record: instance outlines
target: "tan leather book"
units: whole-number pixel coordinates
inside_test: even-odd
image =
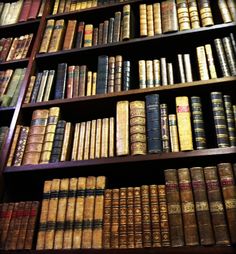
[[[176,3],[174,0],[171,0],[167,1],[162,1],[161,4],[161,11],[162,29],[163,33],[175,32],[178,31],[178,25],[177,8]]]
[[[45,239],[47,223],[47,219],[49,210],[49,205],[51,189],[52,181],[46,181],[44,182],[43,195],[41,208],[41,212],[39,222],[39,226],[38,233],[37,237],[36,250],[40,250],[44,249],[45,245]]]
[[[72,161],[77,160],[78,147],[79,141],[80,124],[81,123],[76,123],[75,126],[73,141],[72,151],[71,155],[71,159]]]
[[[56,52],[60,50],[61,50],[62,44],[64,39],[65,21],[64,19],[60,19],[55,21],[55,25],[53,30],[50,42],[48,50],[49,53]]]
[[[210,210],[212,223],[213,227],[216,244],[223,245],[229,245],[230,243],[230,239],[228,227],[226,219],[226,213],[222,197],[220,184],[216,166],[207,166],[209,167],[204,167],[204,175],[207,187],[207,193]]]
[[[36,79],[36,76],[34,75],[30,77],[30,80],[27,90],[24,101],[24,103],[29,103],[31,99],[31,97],[35,83]]]
[[[111,220],[110,239],[110,248],[119,248],[119,207],[120,193],[120,189],[112,189],[111,214]]]
[[[199,8],[201,22],[203,27],[211,26],[214,25],[213,15],[212,12],[211,5],[209,0],[204,0],[206,1],[198,1],[198,10]]]
[[[54,19],[50,19],[48,20],[47,21],[46,26],[43,37],[39,51],[39,53],[47,53],[48,51],[49,46],[51,39],[55,23],[55,20]]]
[[[179,28],[180,31],[188,30],[191,29],[190,23],[190,19],[188,7],[187,0],[177,0],[177,13]]]
[[[131,5],[129,4],[127,4],[123,6],[123,10],[122,15],[123,19],[122,20],[122,38],[123,42],[125,40],[129,40],[131,37],[131,30],[130,32],[131,26]]]
[[[94,159],[95,157],[95,152],[96,136],[96,120],[92,120],[91,123],[91,129],[90,140],[89,155],[89,159]]]
[[[186,96],[178,96],[180,97],[176,97],[176,108],[177,122],[179,134],[180,150],[182,151],[193,150],[193,141],[192,134],[191,119],[191,115],[189,105],[188,97]]]
[[[153,4],[147,4],[147,24],[148,36],[154,36],[154,18],[152,17],[154,17],[153,13],[154,15],[153,10]]]
[[[64,11],[66,0],[60,0],[57,13],[64,13]]]
[[[215,65],[214,60],[211,44],[206,44],[204,45],[205,49],[206,57],[209,70],[210,78],[217,78],[217,74]]]
[[[179,184],[178,186],[177,170],[175,169],[166,169],[164,171],[166,190],[166,195],[168,211],[169,223],[170,237],[171,246],[174,247],[183,246],[184,244],[184,235],[183,226],[182,213],[180,199]]]
[[[197,3],[196,0],[188,0],[188,9],[190,18],[191,26],[192,29],[200,28],[200,20],[199,16]]]
[[[139,187],[134,187],[134,244],[135,248],[141,248],[143,247],[142,232],[142,215],[141,198],[141,188]]]
[[[109,135],[109,118],[103,118],[102,121],[102,128],[101,145],[101,158],[107,158],[108,156],[108,151],[109,145],[108,141]]]
[[[196,49],[197,54],[197,58],[198,66],[199,70],[200,80],[208,80],[209,78],[208,66],[207,61],[206,54],[204,46],[198,46]]]
[[[147,83],[146,80],[146,61],[144,60],[139,60],[138,64],[139,74],[139,88],[142,89],[147,87],[146,84]]]
[[[101,249],[102,247],[102,228],[103,224],[104,206],[104,192],[106,185],[106,177],[104,176],[98,176],[96,179],[95,201],[94,206],[94,216],[93,223],[92,242],[92,248],[97,248]]]
[[[58,208],[59,192],[60,188],[60,184],[61,180],[59,179],[54,179],[53,178],[50,193],[51,191],[50,198],[48,208],[48,212],[46,224],[47,225],[45,235],[45,240],[44,249],[53,249],[54,247],[54,239],[56,227],[56,221]]]
[[[114,117],[110,117],[109,120],[109,132],[108,136],[109,134],[108,141],[109,139],[108,143],[109,141],[108,148],[108,156],[110,157],[114,157],[115,149],[115,139],[114,135],[115,131],[115,121]]]
[[[86,126],[86,122],[81,122],[80,125],[79,141],[78,145],[77,160],[83,160],[84,156],[84,150],[85,138]]]
[[[14,71],[12,70],[14,69],[6,69],[8,70],[2,72],[4,73],[3,76],[1,78],[2,81],[0,85],[0,96],[4,95],[6,92],[8,88],[12,76]]]
[[[21,59],[26,58],[28,54],[31,44],[31,43],[33,39],[34,34],[32,33],[30,34],[28,34],[23,47],[22,52]]]
[[[92,94],[92,71],[88,71],[87,73],[87,77],[86,92],[86,96],[91,96]]]
[[[93,72],[92,83],[92,90],[91,95],[96,95],[96,90],[97,76],[97,72]]]
[[[147,4],[140,4],[139,7],[140,23],[140,36],[143,37],[148,35],[147,24]]]
[[[184,232],[185,244],[188,246],[192,246],[199,245],[198,227],[197,224],[195,207],[193,193],[191,184],[191,180],[190,173],[188,168],[180,168],[177,170],[179,183],[180,196],[180,200],[182,211],[183,222]]]
[[[74,44],[75,37],[76,33],[75,33],[77,25],[77,20],[69,20],[67,26],[66,30],[65,35],[64,41],[62,49],[65,50],[69,50],[73,48]]]
[[[6,60],[7,61],[13,60],[14,55],[19,41],[19,37],[16,37],[14,38],[8,53]]]
[[[154,35],[162,34],[161,16],[161,7],[160,3],[154,3],[153,6],[153,14],[154,30]]]
[[[128,155],[129,153],[129,102],[127,101],[118,101],[116,107],[116,155],[119,156]]]
[[[179,137],[178,139],[179,135],[178,132],[177,123],[176,114],[169,114],[168,117],[169,126],[170,140],[171,152],[179,152]]]
[[[54,15],[58,13],[59,3],[60,5],[60,0],[55,0],[53,8],[52,15]]]
[[[75,213],[74,220],[73,242],[72,249],[77,249],[81,248],[82,232],[84,208],[85,195],[86,187],[86,182],[87,178],[85,177],[79,177],[78,180],[78,182],[76,194]]]
[[[36,99],[36,102],[42,102],[44,93],[45,91],[45,89],[48,77],[49,71],[50,70],[43,70],[41,79],[38,92]]]
[[[92,247],[92,235],[93,231],[94,213],[95,197],[96,181],[96,177],[92,176],[88,176],[87,178],[86,187],[84,206],[83,223],[82,240],[81,244],[81,248],[87,249]]]
[[[39,163],[41,164],[45,163],[49,163],[52,150],[53,146],[53,142],[55,135],[56,126],[58,122],[60,115],[60,108],[58,107],[53,107],[49,109],[49,111],[47,125],[45,130],[45,134],[43,142],[41,154]]]
[[[127,206],[127,188],[123,187],[124,188],[120,188],[119,208],[119,248],[127,248],[127,233],[128,228],[127,221],[128,223]]]
[[[111,225],[112,207],[111,208],[112,201],[112,189],[105,189],[104,194],[104,207],[103,224],[103,228],[102,232],[103,236],[102,239],[103,243],[102,245],[104,249],[106,249],[110,248],[111,229]]]
[[[134,231],[135,233],[134,226],[134,187],[128,187],[127,190],[127,247],[130,248],[134,248],[135,246],[135,242]]]
[[[65,128],[65,130],[63,139],[63,143],[62,148],[61,157],[60,161],[68,161],[71,153],[72,136],[73,132],[73,126],[71,122],[67,122]]]
[[[201,167],[191,167],[190,170],[192,182],[192,186],[193,190],[195,203],[196,213],[200,243],[202,245],[210,245],[215,244],[215,240],[212,225],[211,217],[210,213],[209,204],[207,197],[206,182],[205,183],[203,168]]]
[[[230,10],[227,5],[226,0],[218,0],[218,5],[220,12],[222,18],[224,23],[228,23],[233,21],[232,16],[231,18]]]
[[[87,121],[86,123],[85,130],[85,134],[84,149],[83,159],[86,160],[90,159],[89,158],[90,145],[91,131],[91,121]]]
[[[70,8],[72,0],[66,0],[66,2],[64,12],[70,12]]]
[[[63,249],[70,249],[72,248],[73,232],[74,217],[75,211],[76,199],[76,195],[78,180],[77,178],[71,178],[69,184],[69,193],[67,203],[66,214],[66,218],[64,231],[63,242]]]
[[[236,234],[235,230],[236,222],[236,213],[235,211],[236,209],[234,205],[236,200],[236,188],[232,165],[232,164],[227,162],[225,163],[221,163],[217,164],[218,171],[222,194],[223,194],[223,198],[228,224],[229,231],[230,235],[231,243],[232,244],[236,243]]]
[[[92,46],[92,42],[93,30],[93,24],[87,24],[85,25],[84,34],[84,42],[83,46],[85,47],[89,47]]]
[[[227,0],[227,2],[226,0],[229,11],[231,15],[232,20],[235,22],[236,22],[236,4],[234,0]]]
[[[8,167],[12,166],[13,159],[14,157],[14,153],[15,155],[17,145],[21,130],[22,126],[23,125],[16,125],[15,131],[12,143],[10,150],[10,153],[8,157],[7,166],[10,166]]]
[[[102,127],[102,119],[97,119],[96,128],[96,134],[95,149],[95,158],[100,158],[101,156],[101,143]]]
[[[58,198],[58,211],[56,217],[56,226],[54,238],[54,249],[62,249],[63,245],[63,237],[65,225],[66,218],[65,220],[66,214],[67,202],[69,191],[69,179],[67,178],[61,179],[60,186]]]

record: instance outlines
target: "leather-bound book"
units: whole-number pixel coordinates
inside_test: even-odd
[[[130,90],[130,81],[131,73],[130,75],[131,71],[131,65],[129,60],[125,61],[123,61],[123,68],[122,72],[123,70],[122,81],[122,89],[123,91],[127,91]]]
[[[86,65],[82,65],[81,67],[80,65],[79,78],[79,96],[84,96],[86,95],[86,91],[87,75],[87,67]]]
[[[211,245],[215,244],[215,240],[214,235],[211,218],[209,205],[207,197],[206,182],[205,183],[203,168],[201,167],[191,167],[190,170],[192,182],[192,186],[193,190],[195,203],[196,213],[197,220],[199,233],[200,244],[203,245]]]
[[[85,141],[86,127],[86,123],[88,122],[81,122],[80,125],[80,129],[79,138],[78,145],[77,160],[83,160],[84,156],[84,149]]]
[[[104,207],[104,192],[106,185],[106,177],[104,176],[100,176],[96,177],[96,187],[95,194],[94,213],[93,223],[92,242],[92,248],[99,249],[97,248],[101,249],[103,247],[102,244],[102,227],[103,223]]]
[[[128,155],[129,153],[129,102],[127,101],[118,101],[116,107],[116,154],[117,156]]]
[[[114,91],[117,92],[121,91],[122,89],[122,74],[123,76],[122,71],[123,59],[121,55],[117,55],[116,57],[115,55],[115,74],[114,87]]]
[[[91,123],[91,130],[90,139],[89,154],[89,159],[94,159],[95,157],[95,150],[96,134],[96,120],[92,120]]]
[[[84,35],[85,23],[84,21],[80,21],[78,24],[78,28],[77,35],[76,39],[75,48],[81,48],[83,44]]]
[[[74,44],[75,35],[76,35],[75,33],[77,25],[77,20],[69,20],[67,26],[66,30],[65,35],[64,41],[62,49],[65,50],[69,50],[73,48]]]
[[[112,202],[112,189],[105,189],[104,194],[104,207],[103,222],[103,226],[102,235],[103,233],[102,239],[103,243],[102,246],[105,250],[106,249],[110,248],[111,239],[110,241],[111,235],[111,226],[112,208],[111,206]]]
[[[161,242],[160,223],[160,219],[158,195],[158,189],[157,185],[151,185],[149,186],[150,196],[150,201],[151,219],[152,237],[152,247],[161,247]]]
[[[235,229],[236,225],[236,210],[234,205],[236,200],[236,188],[232,165],[232,164],[227,162],[225,163],[221,163],[217,164],[218,171],[220,183],[221,183],[221,190],[223,195],[223,199],[225,207],[229,231],[230,234],[231,244],[235,244],[236,242],[236,233]]]
[[[13,69],[6,69],[8,70],[4,71],[3,77],[1,79],[2,81],[0,85],[0,96],[4,95],[6,92],[8,88],[8,86],[10,83],[11,78],[14,72]]]
[[[147,24],[147,4],[140,4],[139,7],[139,13],[140,21],[139,19],[140,25],[140,36],[143,37],[147,36],[148,35]]]
[[[179,152],[179,137],[177,125],[177,121],[176,114],[169,114],[168,117],[169,130],[170,140],[170,147],[171,152]]]
[[[188,3],[188,9],[190,18],[191,26],[192,29],[200,28],[200,20],[198,10],[197,1],[195,0],[189,0],[187,1]]]
[[[169,152],[170,150],[170,135],[169,131],[168,116],[168,105],[166,103],[162,103],[161,105],[160,103],[160,113],[161,131],[162,147],[162,151],[165,152]]]
[[[36,19],[37,16],[40,8],[41,0],[32,0],[32,2],[28,17],[29,20],[34,19]]]
[[[113,42],[113,38],[114,24],[114,17],[111,17],[109,20],[108,35],[107,43],[112,43]]]
[[[71,178],[70,177],[69,182],[68,198],[67,200],[66,211],[64,227],[63,241],[63,245],[62,248],[65,249],[70,249],[72,248],[73,240],[73,231],[75,216],[76,196],[78,185],[78,179],[76,178]]]
[[[181,31],[185,30],[189,30],[191,28],[190,25],[190,20],[188,7],[187,0],[177,0],[177,14],[179,26],[179,30]]]
[[[84,28],[84,40],[83,47],[88,47],[92,46],[93,36],[93,24],[86,24]]]
[[[114,92],[115,88],[115,57],[111,56],[110,56],[108,60],[108,85],[107,92],[110,93]]]
[[[46,25],[46,26],[42,40],[41,45],[39,51],[39,53],[44,53],[48,52],[48,48],[50,43],[53,30],[54,29],[55,21],[54,19],[48,19]]]
[[[135,248],[134,228],[134,188],[132,187],[128,187],[127,190],[127,248]]]
[[[54,83],[55,74],[55,70],[49,70],[49,72],[46,85],[44,94],[43,99],[43,101],[47,101],[51,99],[50,98],[53,82]]]
[[[11,36],[10,38],[6,38],[3,45],[3,48],[0,55],[0,62],[2,62],[6,61],[8,55],[12,44],[13,43],[13,39]]]
[[[59,192],[58,197],[58,211],[56,217],[56,223],[54,239],[54,249],[62,249],[63,245],[63,238],[65,223],[66,220],[65,219],[66,214],[67,202],[69,191],[69,179],[67,178],[63,178],[65,179],[61,179],[60,184]]]
[[[96,130],[95,145],[95,158],[100,158],[101,156],[101,143],[102,127],[102,119],[97,119],[96,122]]]
[[[154,36],[154,21],[153,4],[147,4],[147,22],[148,36]]]
[[[52,10],[52,15],[54,15],[58,13],[59,3],[60,5],[60,0],[55,0],[54,3]]]
[[[207,61],[206,54],[204,46],[198,46],[196,49],[197,57],[199,72],[200,80],[208,80],[210,78],[209,75],[208,66]]]
[[[236,20],[236,3],[232,0],[226,0],[227,4],[227,6],[231,15],[233,21],[235,22]]]
[[[115,12],[114,23],[113,38],[113,42],[119,42],[120,40],[120,36],[121,32],[120,34],[121,26],[121,15],[122,15],[120,11],[116,11],[118,12]]]
[[[108,56],[106,55],[100,55],[98,58],[97,76],[96,93],[97,94],[103,94],[107,93],[108,73]]]
[[[230,243],[230,239],[228,227],[226,217],[226,212],[224,206],[221,190],[218,174],[217,170],[218,171],[216,166],[207,166],[209,167],[204,167],[204,175],[207,187],[207,193],[210,210],[212,223],[213,227],[216,244],[223,245],[229,245]]]
[[[31,97],[35,83],[36,79],[36,76],[34,75],[30,77],[30,79],[27,90],[24,100],[24,103],[30,103]]]
[[[16,50],[17,48],[17,46],[20,40],[19,41],[19,37],[15,37],[13,40],[12,44],[11,45],[8,53],[6,59],[6,61],[10,61],[15,59],[13,58]]]
[[[59,63],[57,69],[56,83],[55,86],[54,99],[64,99],[65,95],[66,82],[67,78],[67,63]]]
[[[131,6],[130,4],[127,4],[123,6],[122,19],[122,40],[130,40],[133,35],[131,29],[133,24],[132,23],[133,17],[132,13]]]
[[[102,44],[107,44],[108,42],[108,32],[109,24],[109,20],[105,20],[103,24],[103,29],[102,40]]]
[[[166,186],[164,185],[158,185],[158,195],[159,201],[160,219],[160,223],[161,239],[161,243],[163,247],[166,246],[170,246],[170,234],[169,225],[168,212],[166,196]]]
[[[89,158],[89,151],[90,145],[91,129],[91,121],[87,121],[85,127],[85,136],[84,140],[83,155],[83,160],[88,160]]]
[[[95,198],[96,184],[96,180],[97,178],[93,176],[89,176],[87,177],[86,188],[84,206],[83,223],[82,240],[81,244],[81,248],[86,249],[91,248],[92,246],[93,229],[94,219]]]
[[[155,35],[162,34],[162,30],[161,17],[161,4],[159,3],[154,3],[153,6],[153,15],[154,29],[154,33]]]
[[[36,232],[36,224],[38,220],[39,209],[39,205],[40,205],[39,201],[32,201],[31,209],[30,211],[29,218],[27,226],[27,228],[24,245],[24,249],[31,250],[33,246],[34,237]]]
[[[37,16],[38,17],[42,17],[43,13],[45,8],[46,0],[42,0],[41,3]]]
[[[4,225],[6,221],[7,217],[8,207],[8,203],[4,203],[6,202],[0,204],[0,248],[2,249],[1,235],[3,234]]]
[[[45,70],[42,72],[42,76],[41,78],[38,92],[36,100],[36,102],[41,102],[43,98],[43,96],[45,89],[47,81],[49,70]]]
[[[199,0],[198,3],[198,10],[199,8],[201,22],[203,27],[211,26],[215,24],[214,23],[212,11],[211,4],[209,0]]]
[[[188,168],[180,168],[177,170],[178,176],[180,195],[180,201],[182,210],[183,224],[184,232],[185,244],[188,246],[192,246],[199,245],[198,227],[197,224],[195,207],[193,193],[192,189],[190,173]]]
[[[225,53],[227,58],[228,64],[230,71],[230,72],[232,76],[236,76],[236,63],[233,47],[230,37],[231,36],[227,36],[222,38],[222,41],[224,48]]]
[[[21,52],[22,52],[20,58],[21,59],[26,58],[28,54],[30,46],[31,46],[31,43],[33,39],[34,34],[32,33],[30,34],[28,34],[24,37],[26,37],[25,42],[23,48]]]
[[[74,79],[75,69],[75,65],[71,65],[69,66],[68,67],[68,72],[66,86],[65,91],[66,89],[66,98],[72,98],[73,96],[73,90],[75,86],[74,85]]]
[[[115,121],[114,117],[110,117],[109,120],[109,135],[108,140],[109,144],[108,147],[108,151],[109,157],[114,157],[115,151],[115,143],[114,145],[115,139],[114,135],[115,129]]]
[[[216,66],[215,66],[213,54],[211,44],[205,44],[204,47],[205,47],[205,51],[208,65],[209,70],[210,78],[217,78]]]
[[[35,110],[33,113],[29,132],[26,146],[22,165],[34,164],[38,164],[40,160],[41,152],[42,151],[44,138],[47,124],[49,111],[49,110],[44,109],[46,110]]]
[[[56,52],[60,50],[61,50],[62,45],[64,40],[65,20],[64,19],[60,19],[55,21],[55,25],[53,30],[50,42],[48,50],[49,53]]]
[[[109,145],[108,141],[109,135],[109,118],[103,118],[102,121],[102,128],[101,145],[101,158],[107,158],[108,156],[108,151]]]
[[[73,77],[73,90],[72,88],[73,93],[72,97],[75,98],[73,97],[78,97],[79,95],[79,79],[80,71],[80,67],[79,65],[75,65]]]
[[[166,1],[162,1],[161,4],[161,11],[162,29],[163,33],[175,32],[178,31],[178,24],[177,11],[176,2],[173,0],[170,0]]]
[[[45,247],[45,240],[47,225],[47,221],[49,210],[49,204],[50,200],[51,190],[52,181],[48,181],[50,180],[44,182],[43,195],[42,199],[41,212],[39,222],[38,234],[37,237],[36,250],[43,250]]]
[[[127,188],[123,187],[124,188],[120,188],[120,192],[119,209],[119,248],[127,248],[127,227],[128,229],[127,211],[128,207],[127,206]]]
[[[86,181],[87,180],[86,177],[79,177],[78,180],[77,188],[76,193],[76,197],[74,221],[73,234],[73,242],[72,247],[73,249],[77,249],[81,247],[83,224],[84,203],[85,199]]]
[[[153,87],[154,87],[154,82],[153,67],[153,61],[151,60],[146,60],[146,85],[148,88]]]
[[[74,127],[71,122],[67,122],[65,128],[65,130],[63,140],[62,149],[60,161],[68,161],[71,153],[72,136],[73,134]]]
[[[171,246],[173,247],[177,247],[182,246],[185,244],[184,237],[183,222],[180,195],[177,171],[176,169],[166,169],[164,171],[166,190],[166,195],[168,211],[169,226],[170,234],[170,238]]]

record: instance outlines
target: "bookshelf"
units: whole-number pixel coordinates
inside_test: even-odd
[[[216,91],[231,95],[233,104],[236,104],[236,99],[234,98],[236,77],[232,75],[226,76],[222,75],[221,68],[214,45],[214,38],[222,38],[232,33],[236,38],[235,30],[236,26],[235,22],[224,23],[218,6],[214,0],[210,1],[215,25],[181,31],[159,34],[152,36],[139,37],[139,5],[144,3],[151,4],[163,1],[146,0],[133,0],[110,4],[62,13],[52,15],[55,0],[46,1],[42,17],[35,19],[9,25],[0,26],[1,37],[19,36],[25,33],[33,33],[34,36],[26,58],[22,59],[0,62],[0,71],[12,68],[27,68],[22,81],[18,98],[16,105],[12,107],[0,107],[0,126],[9,126],[8,136],[0,155],[1,186],[0,190],[1,202],[15,202],[31,200],[42,201],[44,181],[59,178],[83,177],[105,175],[108,180],[108,188],[117,188],[165,183],[164,170],[169,168],[196,167],[204,167],[225,162],[235,163],[236,146],[231,146],[221,148],[217,147],[210,97],[210,93]],[[7,165],[15,130],[17,125],[30,125],[33,112],[38,109],[49,109],[53,107],[60,107],[61,119],[68,121],[75,125],[78,122],[86,122],[94,119],[116,117],[116,106],[119,101],[130,101],[140,100],[144,101],[146,95],[159,94],[161,102],[168,104],[168,109],[171,113],[175,113],[175,97],[180,96],[200,96],[202,100],[205,127],[208,144],[206,149],[174,152],[148,153],[141,155],[114,156],[109,158],[100,158],[85,160],[71,160],[44,164],[11,166]],[[118,91],[110,93],[59,99],[53,99],[52,94],[49,101],[39,101],[35,103],[24,103],[31,76],[46,69],[52,69],[57,70],[58,63],[67,63],[67,65],[87,65],[88,70],[96,73],[98,66],[98,58],[102,55],[113,56],[122,55],[124,61],[131,61],[130,89],[126,91]],[[100,23],[114,16],[115,12],[121,11],[126,4],[130,4],[133,14],[131,26],[135,28],[131,39],[116,42],[85,47],[75,48],[48,53],[38,53],[47,23],[50,19],[58,20],[63,19],[67,22],[71,20],[84,21],[98,27]],[[33,247],[30,253],[85,253],[93,254],[106,253],[164,253],[168,254],[185,253],[235,253],[235,246],[220,246],[216,245],[206,246],[196,246],[145,248],[123,249],[43,250],[35,250],[37,234],[35,233]],[[139,68],[138,63],[139,59],[151,60],[164,57],[173,63],[175,84],[171,85],[164,85],[139,89]],[[196,48],[208,43],[212,45],[215,64],[218,77],[206,80],[200,80],[196,52]],[[191,54],[193,81],[182,83],[178,71],[177,54]],[[2,253],[15,253],[15,251],[7,250],[1,250]],[[29,253],[27,250],[18,250],[19,253]],[[39,227],[39,221],[37,221],[36,232]],[[208,122],[208,116],[212,120]]]

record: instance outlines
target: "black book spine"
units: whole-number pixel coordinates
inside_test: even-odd
[[[108,74],[108,56],[104,55],[102,55],[98,57],[98,64],[97,75],[97,79],[96,94],[103,94],[107,93]]]
[[[60,63],[59,65],[58,63],[57,73],[55,89],[54,95],[54,99],[64,99],[65,91],[67,76],[67,63]]]

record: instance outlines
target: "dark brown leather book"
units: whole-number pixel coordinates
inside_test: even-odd
[[[192,182],[192,185],[194,196],[196,210],[196,214],[199,232],[199,237],[201,246],[202,245],[211,245],[215,244],[215,241],[210,214],[209,205],[207,197],[206,183],[205,182],[203,168],[201,167],[191,167],[190,170]]]
[[[127,247],[130,248],[134,248],[135,246],[134,229],[134,188],[132,187],[128,187],[127,190]]]
[[[32,2],[28,17],[29,21],[30,19],[34,19],[36,18],[39,11],[40,6],[41,2],[41,0],[32,0]]]
[[[127,248],[127,188],[120,188],[119,212],[119,218],[120,216],[119,223],[119,248]]]
[[[77,34],[75,46],[77,48],[81,48],[83,44],[84,33],[85,23],[86,22],[82,21],[80,23],[79,21]]]

